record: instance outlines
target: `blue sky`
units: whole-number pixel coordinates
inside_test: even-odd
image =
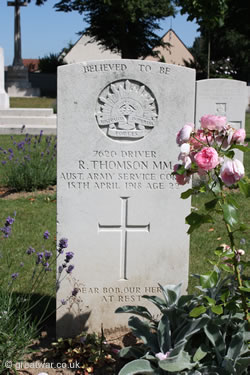
[[[53,5],[59,0],[49,0],[44,5],[39,7],[31,3],[26,7],[21,7],[21,22],[22,44],[22,58],[36,58],[43,57],[51,53],[58,53],[70,42],[75,43],[79,37],[76,33],[84,29],[83,17],[76,12],[67,13],[61,12],[57,12],[53,9]],[[11,65],[13,60],[14,50],[14,7],[7,7],[7,0],[0,0],[0,47],[4,48],[5,65]],[[193,22],[186,21],[186,16],[176,15],[178,16],[172,19],[172,28],[187,47],[192,46],[194,39],[198,34],[197,30],[198,26]],[[171,22],[169,17],[160,24],[163,29],[158,33],[161,37],[170,28]]]

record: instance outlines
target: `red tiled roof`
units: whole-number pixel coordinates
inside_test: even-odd
[[[22,60],[24,65],[25,66],[26,66],[30,72],[33,72],[38,70],[38,67],[39,59],[24,59]]]

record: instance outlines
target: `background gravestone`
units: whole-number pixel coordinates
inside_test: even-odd
[[[9,107],[9,97],[5,91],[5,80],[4,63],[4,59],[3,48],[0,47],[0,109],[8,109]]]
[[[183,282],[183,293],[187,287],[188,277],[189,243],[185,218],[190,212],[190,200],[180,200],[180,194],[190,186],[180,188],[171,173],[179,155],[176,143],[176,133],[187,122],[194,121],[195,71],[187,68],[159,63],[133,60],[108,60],[82,63],[59,67],[58,75],[58,238],[65,237],[69,239],[69,249],[75,252],[73,278],[64,278],[58,293],[58,305],[71,294],[73,287],[80,288],[75,303],[68,304],[58,310],[57,333],[64,336],[77,333],[87,327],[91,331],[100,331],[102,323],[104,329],[110,330],[127,325],[128,316],[113,313],[116,308],[125,304],[143,304],[142,294],[159,295],[158,282],[164,285]]]
[[[196,101],[195,120],[196,128],[201,127],[199,122],[201,117],[206,114],[211,114],[215,115],[226,116],[229,123],[236,129],[245,128],[245,115],[247,103],[247,89],[246,82],[229,79],[208,79],[204,80],[200,80],[196,82]]]

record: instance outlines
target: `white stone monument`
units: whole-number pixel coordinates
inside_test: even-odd
[[[195,120],[196,128],[200,128],[200,118],[205,114],[211,114],[215,115],[226,116],[229,123],[236,129],[245,128],[245,115],[247,103],[247,89],[246,82],[229,79],[207,79],[203,80],[196,81],[196,101]]]
[[[5,81],[4,62],[4,57],[3,48],[0,47],[0,109],[8,109],[9,107],[9,97],[6,92],[5,89]]]
[[[188,282],[189,243],[185,218],[190,212],[190,200],[182,200],[179,195],[190,186],[179,187],[171,174],[179,152],[176,142],[176,133],[185,123],[194,121],[195,71],[191,69],[162,63],[133,60],[108,60],[79,63],[60,67],[58,74],[58,238],[65,237],[69,239],[69,249],[75,253],[72,263],[76,266],[71,277],[67,277],[62,281],[58,294],[58,307],[62,299],[66,300],[74,287],[80,289],[75,303],[68,303],[58,310],[57,325],[57,335],[64,336],[78,333],[87,327],[90,331],[100,331],[102,325],[105,330],[121,329],[127,325],[128,316],[114,313],[115,309],[123,305],[147,304],[141,295],[160,295],[158,283],[165,285],[182,283],[184,293]],[[58,263],[62,263],[63,255]]]

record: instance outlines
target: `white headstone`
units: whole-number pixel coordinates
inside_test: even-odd
[[[247,89],[246,82],[229,79],[208,79],[204,80],[200,80],[196,82],[196,103],[195,120],[196,128],[199,128],[200,124],[199,122],[201,117],[206,114],[211,114],[215,115],[226,116],[229,123],[236,129],[245,128],[245,116],[247,101]]]
[[[189,242],[185,220],[190,211],[190,201],[180,199],[181,192],[190,186],[179,187],[171,173],[179,155],[175,140],[177,131],[187,122],[194,121],[195,71],[188,68],[154,62],[146,62],[135,60],[110,60],[88,62],[59,67],[58,77],[58,238],[65,237],[69,239],[69,248],[75,253],[73,274],[74,282],[64,279],[58,293],[58,304],[69,297],[74,286],[79,288],[78,300],[73,305],[69,303],[58,310],[57,333],[64,336],[81,331],[86,327],[91,331],[100,331],[101,325],[108,330],[126,326],[128,317],[121,314],[114,314],[115,309],[126,304],[132,305],[145,303],[141,297],[145,294],[153,295],[160,294],[158,284],[177,284],[183,281],[183,293],[186,289],[188,280]]]
[[[4,62],[4,57],[3,48],[0,47],[0,109],[5,109],[9,108],[9,96],[6,94],[5,89],[5,81]]]

